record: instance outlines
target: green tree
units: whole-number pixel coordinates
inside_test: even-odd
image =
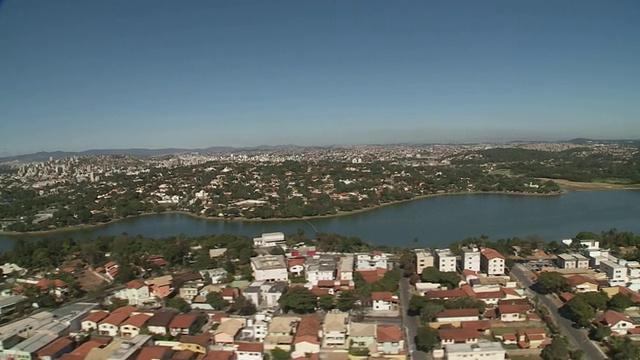
[[[276,349],[271,350],[270,355],[270,360],[289,360],[290,356],[288,352],[278,347],[274,348]]]
[[[352,291],[341,291],[338,296],[337,301],[337,308],[341,311],[349,311],[349,310],[354,308],[355,303],[357,299],[356,294]]]
[[[438,335],[438,331],[428,326],[422,326],[417,329],[417,333],[415,337],[415,341],[417,349],[426,352],[433,350],[439,343]]]
[[[318,297],[318,306],[322,309],[326,311],[328,311],[334,308],[335,308],[335,303],[334,298],[332,295],[328,294],[323,294]]]
[[[616,360],[621,360],[640,359],[640,345],[634,342],[628,337],[615,336],[611,338],[610,345],[610,349],[611,359]]]
[[[286,293],[281,296],[278,301],[284,312],[292,311],[299,314],[304,314],[314,312],[317,304],[317,298],[315,294],[305,287],[294,287],[289,289]]]
[[[631,299],[630,295],[619,293],[617,293],[610,299],[608,303],[608,307],[613,310],[621,312],[625,310],[632,305],[633,305],[633,301]]]
[[[176,296],[176,297],[168,299],[166,299],[165,304],[166,307],[168,307],[176,309],[182,312],[188,312],[190,307],[188,302],[184,299]]]
[[[550,344],[544,347],[541,356],[543,360],[570,360],[570,352],[568,348],[569,344],[565,338],[560,336],[555,336]]]
[[[594,309],[584,298],[576,296],[570,300],[564,305],[564,309],[567,313],[568,317],[578,325],[578,326],[585,327],[589,325],[595,316],[596,314]]]
[[[537,283],[539,291],[546,294],[550,293],[563,292],[570,290],[570,286],[565,279],[560,273],[556,272],[543,272],[538,276]]]
[[[128,305],[129,301],[126,299],[122,299],[114,297],[112,298],[111,299],[111,304],[109,307],[109,311],[113,311],[118,308]]]
[[[597,341],[601,341],[603,340],[611,334],[611,331],[609,327],[602,324],[597,324],[596,326],[591,328],[589,332],[589,337],[593,340]]]
[[[214,292],[209,292],[206,296],[206,303],[210,305],[216,310],[222,310],[228,306],[229,305],[228,301],[224,299],[220,293]]]

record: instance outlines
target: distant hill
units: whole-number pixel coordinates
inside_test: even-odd
[[[577,144],[601,143],[608,144],[620,144],[633,145],[640,146],[640,139],[608,139],[604,140],[600,139],[578,138],[575,138],[567,141],[567,142]]]
[[[190,149],[174,148],[152,149],[139,148],[123,149],[93,149],[77,152],[66,152],[62,151],[46,152],[39,152],[31,154],[18,155],[0,158],[0,162],[18,161],[25,162],[29,162],[46,161],[50,158],[59,159],[76,156],[99,155],[130,155],[140,157],[151,157],[176,154],[190,153],[194,152],[201,153],[211,153],[229,151],[235,150],[237,148],[229,147],[211,147],[203,149]]]

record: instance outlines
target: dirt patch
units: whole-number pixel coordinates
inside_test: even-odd
[[[78,272],[77,277],[80,286],[83,291],[88,291],[102,284],[104,280],[100,277],[87,269],[83,269]]]

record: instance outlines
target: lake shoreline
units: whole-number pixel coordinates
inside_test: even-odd
[[[174,210],[159,212],[151,212],[118,219],[111,220],[107,222],[96,224],[84,224],[54,229],[22,232],[10,231],[0,231],[0,235],[15,237],[34,235],[49,235],[81,230],[103,227],[121,221],[141,217],[166,214],[179,214],[188,216],[199,219],[220,221],[237,222],[268,222],[307,221],[317,219],[331,218],[357,214],[393,205],[400,204],[430,198],[445,196],[474,195],[483,195],[530,196],[538,197],[541,196],[560,196],[566,194],[567,190],[562,190],[557,193],[541,193],[486,191],[478,191],[429,194],[416,196],[411,198],[351,211],[339,211],[335,214],[286,218],[253,219],[239,218],[230,218],[206,216],[192,213],[187,211],[179,210]]]

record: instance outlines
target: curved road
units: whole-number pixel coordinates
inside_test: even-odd
[[[586,332],[573,327],[571,321],[561,316],[558,312],[559,308],[550,295],[540,295],[529,289],[533,284],[531,278],[534,274],[519,263],[511,269],[511,273],[527,290],[529,297],[537,297],[543,305],[547,307],[552,318],[562,333],[576,349],[581,349],[585,352],[584,360],[598,360],[609,359],[604,353],[602,349],[589,339]]]

